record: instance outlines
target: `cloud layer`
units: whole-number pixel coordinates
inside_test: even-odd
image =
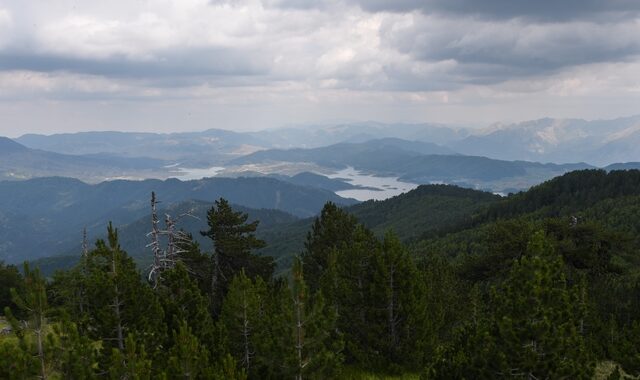
[[[467,123],[540,116],[610,117],[634,112],[640,96],[640,2],[633,0],[516,1],[512,0],[395,0],[216,0],[79,2],[67,0],[48,2],[0,1],[0,134],[17,135],[21,132],[97,128],[122,129],[196,129],[204,127],[255,128],[329,119],[373,119],[405,121],[437,120]],[[179,115],[201,115],[172,127],[166,120],[182,120]],[[48,124],[28,110],[42,109]],[[175,109],[170,118],[166,110],[153,117],[159,107]]]

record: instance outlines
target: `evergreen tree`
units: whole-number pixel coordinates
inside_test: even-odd
[[[83,256],[75,267],[65,271],[56,271],[49,286],[49,293],[51,300],[52,306],[57,309],[56,312],[62,312],[64,315],[71,316],[77,327],[82,332],[86,331],[88,317],[87,308],[89,300],[87,298],[88,277],[87,272],[87,257]]]
[[[111,364],[108,370],[110,379],[115,380],[148,380],[152,378],[152,360],[148,358],[143,344],[138,343],[139,339],[135,339],[133,334],[129,334],[123,343],[124,349],[120,349],[112,348],[113,352],[111,356]]]
[[[156,290],[156,293],[163,307],[165,318],[165,322],[169,331],[180,331],[184,324],[188,325],[190,331],[199,341],[208,344],[211,348],[217,345],[214,322],[209,312],[208,300],[202,295],[197,285],[190,277],[184,264],[179,261],[174,268],[165,272]],[[170,347],[174,342],[169,342]]]
[[[447,378],[451,376],[463,378],[493,378],[500,377],[588,379],[593,375],[594,363],[579,332],[580,316],[575,313],[579,299],[573,296],[573,290],[567,284],[564,272],[564,264],[543,234],[539,232],[534,235],[528,247],[526,255],[514,263],[513,267],[504,283],[492,289],[489,315],[477,324],[468,323],[458,334],[448,352],[442,355],[428,375],[433,378]]]
[[[51,352],[52,360],[57,373],[64,379],[93,379],[97,378],[96,372],[98,364],[98,349],[96,344],[87,337],[80,334],[76,325],[67,318],[63,318],[62,320],[52,326],[53,332],[47,336],[47,343],[48,351]]]
[[[189,276],[196,281],[201,292],[205,296],[210,294],[211,288],[210,274],[211,272],[211,260],[210,255],[202,252],[201,249],[200,244],[194,240],[191,234],[187,234],[187,239],[184,241],[178,241],[178,252],[179,261],[183,263],[186,266]]]
[[[371,334],[372,339],[367,345],[376,351],[379,356],[375,362],[384,369],[391,370],[395,367],[399,371],[402,367],[417,368],[421,363],[421,353],[425,342],[428,324],[427,318],[425,284],[415,264],[407,251],[394,233],[388,232],[385,236],[382,245],[382,250],[378,251],[373,264],[374,280],[372,286],[369,310],[368,326],[376,333]]]
[[[0,340],[0,378],[10,380],[21,380],[34,378],[39,376],[39,363],[37,358],[32,355],[30,348],[22,342],[13,342],[6,340]]]
[[[332,308],[327,305],[321,291],[312,297],[308,290],[305,281],[302,261],[296,257],[292,271],[292,280],[290,293],[293,308],[289,309],[293,312],[292,318],[288,318],[292,322],[291,335],[292,339],[290,347],[294,347],[292,365],[294,377],[299,380],[310,378],[314,379],[335,378],[339,374],[343,358],[341,353],[342,349],[342,343],[341,339],[332,340],[332,332],[335,328],[336,316]]]
[[[0,310],[4,310],[7,307],[14,307],[14,306],[10,289],[14,288],[21,294],[24,283],[22,276],[15,265],[6,265],[4,262],[0,261]]]
[[[374,274],[372,270],[372,264],[381,248],[379,243],[373,234],[362,226],[358,226],[353,234],[353,239],[349,245],[338,250],[336,261],[336,272],[335,277],[338,282],[334,285],[333,294],[331,289],[322,292],[333,298],[330,302],[334,304],[338,317],[338,330],[344,334],[346,352],[348,360],[353,361],[367,365],[371,364],[370,355],[375,348],[368,346],[371,336],[382,332],[371,330],[369,316],[371,302],[370,298]]]
[[[307,235],[302,256],[304,270],[308,285],[313,293],[320,287],[320,279],[323,273],[328,267],[328,257],[330,252],[334,249],[341,248],[351,242],[354,233],[357,225],[357,221],[355,217],[347,213],[332,202],[327,202],[322,210],[320,216],[315,219],[311,230]]]
[[[241,367],[246,371],[250,378],[255,378],[257,370],[254,365],[257,355],[262,354],[256,351],[256,346],[265,346],[257,342],[257,338],[261,336],[260,326],[263,315],[263,305],[267,291],[266,286],[259,276],[254,282],[241,271],[231,282],[227,296],[224,301],[219,322],[226,336],[225,342],[231,355],[235,358]]]
[[[141,347],[150,347],[152,356],[162,345],[166,337],[163,311],[153,291],[148,284],[144,282],[132,259],[119,247],[117,230],[108,225],[108,245],[100,239],[96,244],[96,249],[88,253],[85,282],[88,302],[86,316],[89,327],[87,331],[91,339],[102,340],[104,357],[103,365],[113,361],[108,358],[114,348],[121,353],[127,353],[126,344],[128,336],[133,334]]]
[[[168,353],[168,364],[166,373],[169,379],[182,379],[186,380],[193,379],[212,379],[214,376],[214,371],[210,363],[210,356],[205,347],[201,345],[196,336],[193,335],[187,323],[183,321],[179,326],[178,330],[173,332],[173,340],[174,344]]]
[[[264,257],[252,254],[253,250],[265,247],[266,243],[254,236],[258,225],[258,221],[247,223],[248,215],[241,212],[234,212],[227,200],[222,198],[215,202],[215,206],[210,209],[207,215],[208,230],[201,232],[203,236],[207,236],[213,241],[214,249],[211,256],[210,273],[210,290],[211,306],[214,314],[218,314],[223,300],[228,290],[230,282],[242,269],[249,278],[260,277],[266,281],[271,278],[275,266],[271,257]]]
[[[19,322],[9,307],[5,307],[5,314],[11,324],[13,331],[17,336],[23,349],[28,352],[33,352],[38,361],[38,372],[41,379],[46,379],[49,377],[50,369],[47,362],[48,358],[45,352],[45,346],[47,322],[47,315],[49,309],[46,291],[46,281],[40,274],[39,269],[31,270],[28,263],[24,263],[24,285],[23,294],[19,294],[14,287],[11,289],[12,299],[25,318],[24,323]],[[31,335],[33,335],[33,342],[31,342]]]

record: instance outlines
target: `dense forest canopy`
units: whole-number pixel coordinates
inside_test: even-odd
[[[120,245],[118,231],[110,225],[106,237],[81,254],[77,266],[45,278],[37,268],[0,264],[0,307],[4,309],[3,334],[0,338],[0,379],[85,379],[98,378],[125,379],[317,379],[392,376],[429,379],[556,378],[578,379],[640,377],[640,172],[587,170],[569,173],[523,192],[505,197],[448,186],[424,186],[389,201],[369,202],[344,210],[329,201],[302,237],[304,242],[284,274],[275,276],[273,258],[256,253],[267,244],[256,233],[259,223],[220,198],[207,213],[208,230],[198,231],[211,242],[206,247],[188,237],[158,251],[163,256],[169,250],[178,257],[160,266],[152,282]]]

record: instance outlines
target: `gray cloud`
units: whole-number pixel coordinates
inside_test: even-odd
[[[519,20],[503,22],[442,19],[430,17],[419,18],[408,26],[399,27],[392,23],[383,26],[381,33],[383,44],[421,61],[432,61],[453,60],[458,63],[452,73],[464,82],[484,84],[495,83],[517,78],[544,75],[576,66],[607,62],[635,60],[640,53],[640,40],[636,37],[640,31],[640,24],[634,20],[613,25],[582,22],[574,22],[550,24],[530,23]]]
[[[0,1],[0,98],[4,101],[82,101],[85,108],[89,102],[141,102],[151,109],[154,102],[206,109],[212,102],[217,104],[216,112],[225,112],[227,121],[243,119],[232,115],[234,109],[263,121],[252,110],[259,106],[264,116],[274,109],[273,123],[308,115],[327,115],[326,107],[342,117],[370,119],[370,113],[392,118],[394,108],[400,118],[406,107],[412,108],[413,121],[425,116],[424,109],[454,102],[458,107],[451,115],[483,115],[476,107],[495,107],[495,102],[513,98],[546,99],[576,95],[589,98],[591,104],[608,104],[607,110],[632,109],[633,100],[640,96],[640,0],[423,0],[211,0],[207,3],[189,2],[132,2],[125,0],[105,2],[79,2],[68,0],[52,3],[13,2],[5,4]],[[518,115],[528,109],[524,99]]]
[[[157,57],[147,60],[135,60],[116,54],[106,58],[76,57],[59,53],[29,52],[22,50],[0,51],[0,70],[26,70],[40,72],[51,72],[62,71],[111,77],[134,78],[155,78],[162,79],[167,77],[236,76],[252,76],[268,74],[269,68],[261,57],[232,49],[211,47],[198,49],[179,49],[157,52]]]
[[[622,19],[637,18],[640,13],[640,3],[636,0],[396,0],[392,1],[382,0],[355,0],[359,6],[368,11],[377,12],[381,11],[394,12],[405,12],[417,10],[430,14],[440,14],[464,16],[473,16],[496,20],[519,18],[538,21],[546,21],[550,22],[585,19],[591,20],[612,21]]]

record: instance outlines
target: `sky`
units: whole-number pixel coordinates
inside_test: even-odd
[[[640,1],[634,0],[282,0],[119,0],[99,1],[77,0],[0,0],[0,135],[14,137],[27,133],[50,133],[98,130],[146,131],[187,131],[217,128],[244,131],[295,125],[371,120],[385,122],[435,122],[474,126],[547,117],[608,119],[640,113]]]

